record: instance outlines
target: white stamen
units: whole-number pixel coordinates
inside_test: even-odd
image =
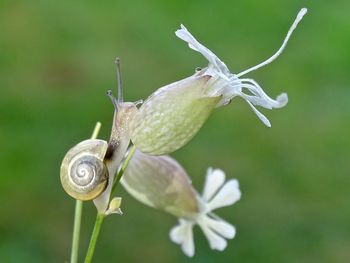
[[[302,19],[303,17],[307,12],[307,8],[302,8],[299,12],[295,20],[289,30],[281,46],[275,54],[268,59],[261,63],[242,72],[236,75],[238,77],[239,77],[248,73],[264,66],[270,63],[276,59],[283,51],[291,35],[296,28],[298,24]]]

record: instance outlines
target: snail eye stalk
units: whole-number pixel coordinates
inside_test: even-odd
[[[116,68],[116,72],[117,88],[118,98],[114,97],[112,91],[110,90],[107,91],[107,95],[109,96],[116,111],[118,111],[118,109],[123,102],[123,94],[122,79],[121,72],[120,59],[118,56],[115,60]]]
[[[121,72],[120,59],[118,56],[115,60],[116,68],[116,77],[117,81],[118,99],[118,103],[122,103],[123,101],[123,94],[122,79]]]
[[[111,90],[109,90],[107,91],[107,95],[111,100],[113,105],[116,111],[118,111],[118,106],[119,102],[118,101],[114,96]]]

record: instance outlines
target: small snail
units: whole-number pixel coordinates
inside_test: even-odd
[[[120,69],[120,62],[118,58],[116,59],[117,71],[118,93],[118,100],[113,96],[110,90],[107,94],[111,99],[115,109],[110,139],[108,143],[106,141],[93,139],[83,141],[72,148],[65,156],[61,166],[61,180],[64,190],[72,197],[79,200],[94,200],[95,204],[99,210],[103,211],[107,209],[108,202],[115,174],[124,156],[130,141],[129,132],[129,121],[137,111],[137,106],[138,102],[134,103],[128,102],[123,102],[123,96]]]
[[[76,199],[83,200],[90,200],[95,198],[101,194],[106,189],[108,182],[108,170],[104,162],[104,157],[108,147],[107,141],[93,139],[83,141],[68,151],[62,162],[60,175],[62,186],[67,193]]]
[[[115,109],[114,114],[112,127],[111,132],[110,139],[108,143],[108,148],[104,160],[108,169],[109,175],[109,182],[107,187],[105,191],[97,198],[93,200],[95,205],[100,213],[105,212],[108,208],[110,197],[115,176],[117,172],[119,166],[123,159],[125,155],[130,142],[129,122],[134,116],[138,110],[137,105],[141,102],[123,102],[123,95],[121,78],[120,67],[120,62],[118,58],[116,59],[117,71],[118,95],[118,100],[113,96],[111,91],[108,91],[107,94],[110,98]]]

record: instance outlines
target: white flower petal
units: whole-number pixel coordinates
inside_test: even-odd
[[[193,257],[194,255],[195,249],[194,245],[193,234],[192,225],[188,225],[186,229],[186,238],[183,243],[181,247],[184,254],[188,256],[189,257]]]
[[[179,225],[174,226],[170,231],[170,238],[174,243],[181,244],[185,238],[185,230],[186,224],[183,223],[183,220],[180,220],[179,223]]]
[[[173,242],[181,245],[182,250],[184,254],[190,257],[194,256],[195,246],[194,248],[193,232],[192,227],[193,229],[193,223],[185,220],[180,219],[179,221],[179,225],[176,226],[171,229],[170,234],[170,238]]]
[[[236,231],[235,227],[229,223],[221,219],[215,219],[205,215],[205,216],[202,217],[202,220],[203,224],[207,225],[208,227],[220,235],[225,238],[230,239],[234,238]]]
[[[231,179],[233,180],[228,181],[220,190],[217,194],[207,205],[207,211],[211,211],[217,208],[231,205],[240,199],[241,195],[241,193],[239,189],[239,185],[237,180],[235,179]]]
[[[222,170],[218,169],[216,169],[208,168],[205,183],[203,193],[203,197],[205,201],[209,201],[218,190],[223,184],[225,180],[225,174]]]
[[[175,32],[176,36],[188,43],[189,47],[194,50],[202,54],[209,62],[209,67],[214,67],[214,68],[217,72],[216,73],[220,75],[224,78],[227,78],[227,75],[230,74],[229,70],[225,64],[225,63],[220,60],[214,53],[197,41],[193,35],[188,31],[184,25],[181,25],[181,29],[180,29]]]
[[[198,223],[198,224],[202,230],[208,241],[211,249],[222,251],[226,248],[227,244],[227,241],[223,238],[221,237],[209,228],[206,224],[199,220]]]
[[[267,127],[271,127],[271,123],[270,122],[262,113],[258,111],[250,101],[246,100],[246,101],[250,107],[251,107],[254,112],[258,117]]]

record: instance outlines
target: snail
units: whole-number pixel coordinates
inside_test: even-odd
[[[128,125],[130,120],[137,111],[137,105],[139,102],[134,103],[130,102],[123,102],[123,97],[120,68],[120,62],[118,58],[116,59],[117,71],[118,95],[118,100],[113,96],[111,90],[106,93],[111,99],[115,109],[111,133],[109,141],[100,140],[94,139],[86,140],[78,144],[68,151],[62,162],[60,175],[63,188],[72,197],[79,200],[94,200],[95,204],[99,210],[106,210],[108,205],[109,196],[112,188],[115,174],[126,152],[130,141]]]
[[[65,191],[75,199],[84,200],[90,200],[95,198],[101,194],[106,189],[108,181],[108,170],[106,164],[104,163],[104,159],[108,146],[106,141],[94,139],[90,139],[81,142],[68,151],[62,162],[60,176],[62,185]]]

